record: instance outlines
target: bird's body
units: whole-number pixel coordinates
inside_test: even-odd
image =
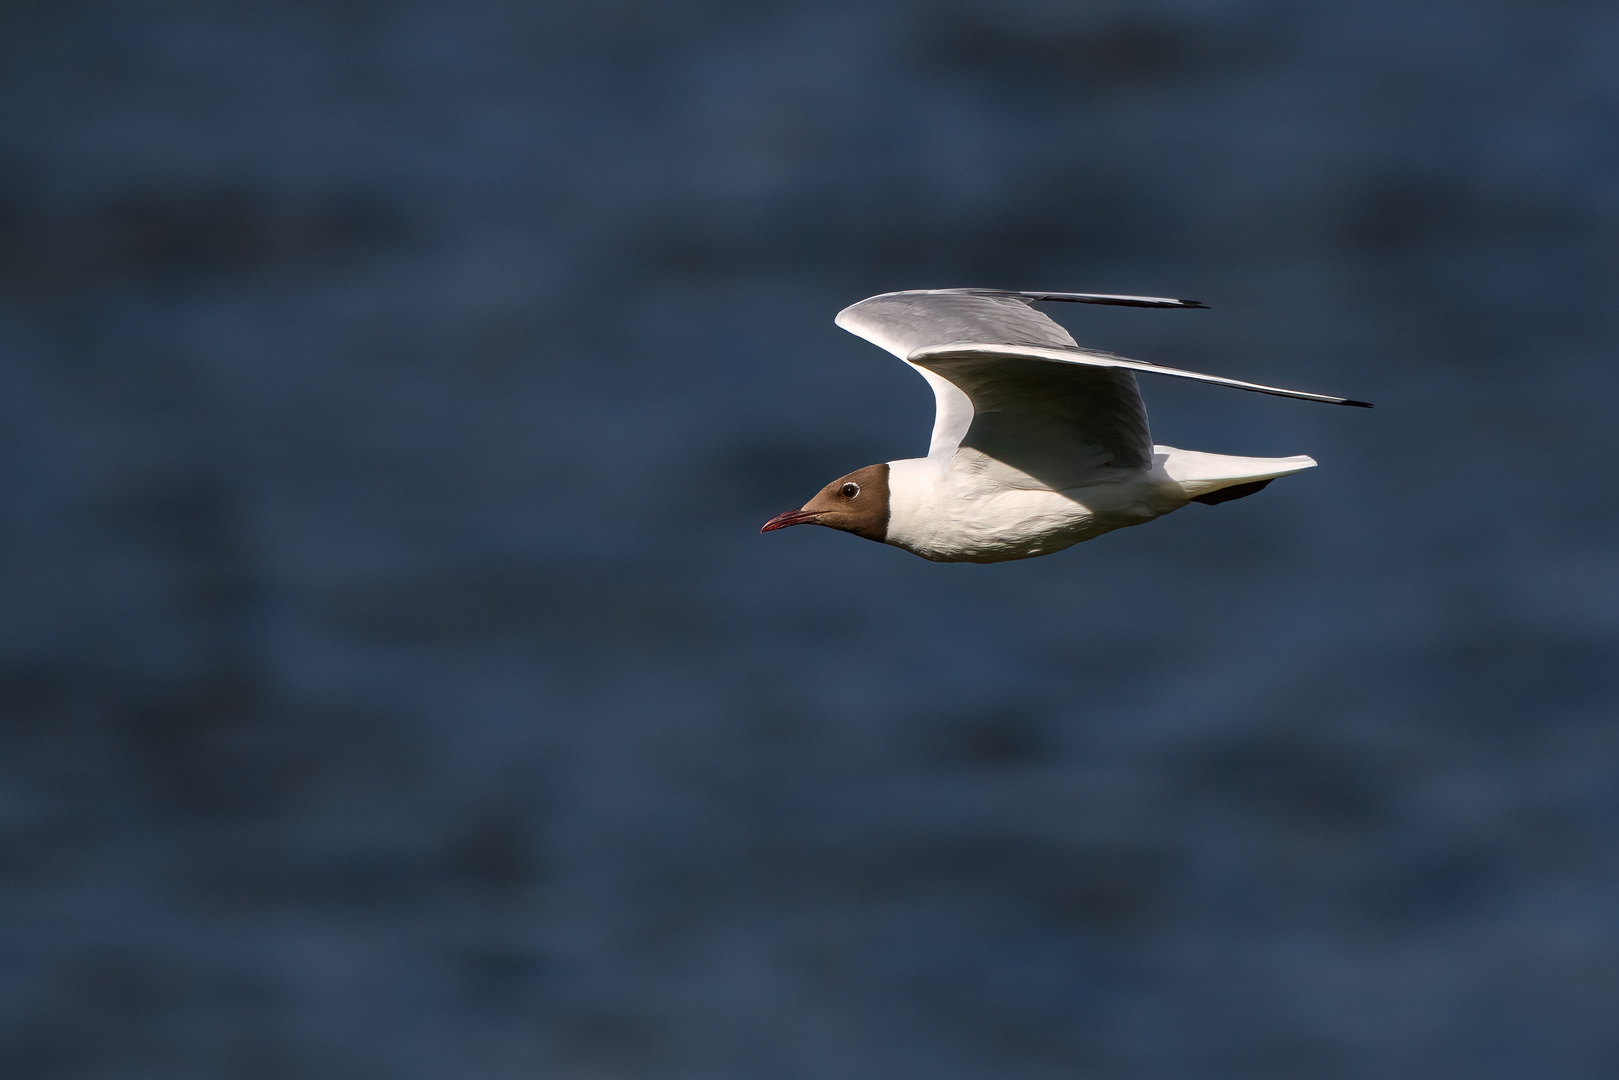
[[[934,561],[996,562],[1048,554],[1116,529],[1144,523],[1185,506],[1197,496],[1245,484],[1262,484],[1275,477],[1315,466],[1309,457],[1258,459],[1192,453],[1165,446],[1155,446],[1151,467],[1095,483],[1054,490],[969,447],[946,459],[918,458],[890,462],[890,518],[884,541]],[[1198,458],[1223,460],[1226,476],[1176,479],[1197,470],[1184,467],[1191,463],[1213,465]]]
[[[975,450],[965,449],[945,460],[921,458],[890,462],[890,521],[885,541],[935,561],[994,562],[1046,554],[1121,527],[1142,523],[1184,505],[1187,498],[1174,483],[1148,472],[1081,487],[1053,490]]]
[[[1196,302],[1151,298],[960,289],[887,293],[845,308],[837,324],[895,354],[919,371],[935,390],[937,413],[929,455],[867,467],[833,482],[801,509],[773,517],[762,532],[804,522],[825,525],[903,548],[933,561],[999,562],[1047,554],[1116,529],[1149,521],[1194,501],[1216,503],[1252,494],[1274,478],[1316,465],[1310,457],[1250,458],[1195,452],[1152,444],[1133,372],[1143,370],[1281,395],[1357,406],[1365,403],[1164,368],[1079,347],[1062,328],[1028,306],[1037,298],[1150,307],[1200,307]]]

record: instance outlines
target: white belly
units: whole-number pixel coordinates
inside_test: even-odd
[[[1144,472],[1061,492],[1037,486],[1006,487],[1004,476],[988,477],[981,471],[946,467],[926,458],[890,463],[890,520],[886,541],[933,561],[999,562],[1047,554],[1122,527],[1144,523],[1186,504],[1187,496],[1172,480]]]

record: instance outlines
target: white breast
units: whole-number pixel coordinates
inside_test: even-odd
[[[886,541],[934,561],[998,562],[1045,554],[1118,528],[1145,522],[1184,504],[1186,499],[1177,486],[1166,487],[1163,479],[1145,474],[1063,492],[1053,491],[1032,478],[971,449],[964,448],[946,459],[926,458],[889,462],[890,516]]]

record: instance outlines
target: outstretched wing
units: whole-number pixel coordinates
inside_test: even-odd
[[[942,373],[943,369],[969,368],[1018,361],[1054,362],[1092,368],[1105,368],[1148,372],[1248,390],[1278,396],[1349,406],[1371,408],[1370,403],[1330,395],[1287,389],[1132,360],[1109,353],[1079,348],[1047,348],[1036,346],[985,344],[963,341],[919,348],[907,356],[907,362]]]
[[[846,308],[837,317],[836,324],[903,359],[921,373],[936,393],[936,417],[928,456],[949,457],[965,444],[1045,480],[1051,469],[1028,469],[1032,456],[1061,462],[1062,479],[1119,469],[1136,470],[1151,464],[1151,442],[1144,408],[1130,371],[1053,364],[1043,359],[975,364],[918,362],[918,353],[966,342],[1017,349],[1078,350],[1078,346],[1066,330],[1030,306],[1032,296],[992,290],[956,289],[899,292],[876,296]],[[1126,299],[1177,305],[1178,301],[1107,297],[1109,303]]]
[[[1133,371],[1145,371],[1302,399],[1363,406],[1367,403],[1168,368],[1079,347],[1064,329],[1030,306],[1032,300],[1059,300],[1147,307],[1203,307],[1198,302],[1149,297],[963,289],[910,291],[878,295],[846,308],[837,317],[837,325],[897,355],[919,371],[934,389],[937,409],[929,456],[952,456],[960,446],[976,449],[1058,489],[1105,480],[1114,470],[1138,470],[1151,465],[1151,439]]]

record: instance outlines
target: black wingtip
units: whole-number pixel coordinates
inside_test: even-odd
[[[1027,302],[1040,301],[1056,301],[1142,308],[1167,309],[1208,309],[1209,305],[1200,301],[1158,297],[1100,294],[1091,294],[975,288],[942,288],[944,289],[906,290],[910,293],[955,294],[994,297],[1017,297]],[[903,295],[904,293],[882,294],[882,296]]]
[[[1343,399],[1340,403],[1347,406],[1366,408],[1370,409],[1375,407],[1372,403],[1355,400]]]
[[[1199,301],[1168,298],[1121,295],[1068,293],[1035,291],[1019,291],[1015,292],[1002,292],[1001,295],[1015,295],[1034,301],[1057,301],[1083,303],[1099,305],[1162,309],[1175,309],[1190,308],[1207,309],[1208,305]]]

